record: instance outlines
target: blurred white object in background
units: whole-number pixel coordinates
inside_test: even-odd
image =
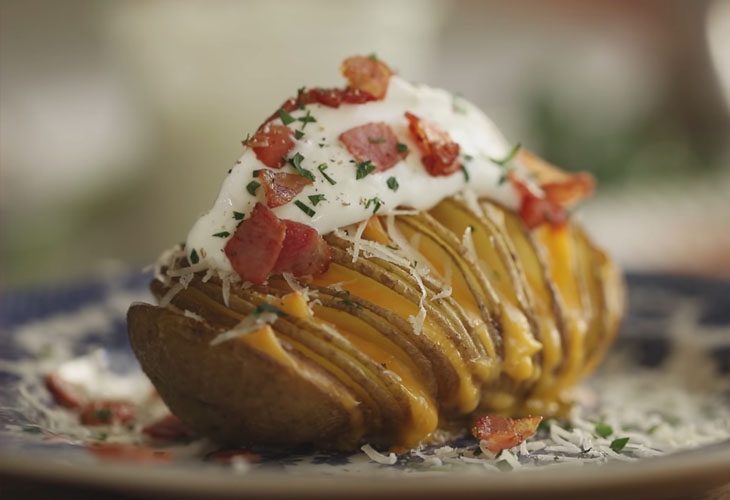
[[[707,17],[707,36],[708,44],[713,64],[725,98],[728,109],[730,112],[730,0],[715,0],[708,10]]]

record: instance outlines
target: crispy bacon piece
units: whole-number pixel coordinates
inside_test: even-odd
[[[341,66],[341,71],[343,75],[348,80],[349,88],[359,90],[374,97],[377,101],[384,98],[387,92],[389,81],[393,71],[384,63],[373,56],[354,56],[346,59]]]
[[[286,234],[281,251],[274,267],[273,272],[289,272],[296,276],[321,274],[328,269],[331,258],[331,251],[328,245],[314,228],[307,225],[288,220],[282,220],[286,227]]]
[[[132,462],[153,462],[157,463],[168,462],[171,460],[172,456],[170,452],[135,445],[120,443],[95,443],[86,446],[86,449],[98,458],[105,460],[110,460]]]
[[[476,419],[471,429],[472,435],[479,440],[486,442],[486,446],[490,451],[494,453],[517,446],[522,442],[536,433],[539,424],[543,417],[539,416],[533,416],[515,419],[499,416],[491,416],[487,415]]]
[[[358,162],[369,160],[377,167],[377,171],[384,171],[393,167],[401,159],[408,155],[398,152],[398,140],[390,126],[382,122],[372,122],[348,130],[340,135],[339,139]]]
[[[53,373],[46,376],[45,381],[45,385],[53,397],[57,404],[65,408],[72,409],[77,409],[82,407],[87,404],[86,397],[80,388],[62,379],[58,374]]]
[[[225,246],[224,250],[234,270],[242,279],[257,284],[261,284],[266,280],[273,268],[282,249],[287,227],[271,210],[261,203],[257,203],[251,215],[248,219],[243,220]]]
[[[552,203],[568,208],[591,196],[595,188],[595,179],[589,173],[581,172],[573,174],[562,170],[521,147],[517,159],[527,170],[532,178],[542,189],[546,198]]]
[[[293,133],[289,127],[282,125],[274,125],[266,123],[245,143],[253,149],[258,159],[267,166],[273,168],[279,168],[284,165],[285,159],[289,152],[294,146]]]
[[[116,424],[127,425],[132,423],[135,419],[135,407],[130,403],[122,401],[94,401],[87,404],[80,409],[79,417],[80,421],[83,425],[90,426],[111,425]]]
[[[432,122],[422,119],[410,112],[406,112],[405,115],[409,123],[409,129],[422,154],[422,163],[431,176],[444,176],[452,174],[460,169],[458,159],[460,148],[458,144],[452,140],[448,133]]]
[[[170,414],[146,426],[142,430],[143,433],[151,438],[158,440],[171,441],[178,441],[191,439],[195,434],[174,415]]]
[[[296,195],[302,191],[305,186],[312,184],[311,180],[297,174],[285,173],[262,169],[256,176],[264,188],[266,199],[266,203],[269,208],[274,208],[285,204],[292,200]]]
[[[309,104],[319,104],[333,108],[338,108],[342,104],[360,104],[376,100],[376,98],[363,90],[348,87],[344,89],[336,88],[323,88],[317,87],[301,91],[297,97],[288,99],[271,115],[266,120],[260,129],[265,127],[268,123],[279,117],[279,109],[291,113],[298,110]]]
[[[520,206],[518,211],[521,219],[529,229],[533,229],[543,224],[548,223],[554,226],[559,226],[565,223],[568,219],[568,212],[562,205],[555,203],[546,197],[544,193],[540,193],[533,189],[525,182],[512,172],[509,172],[508,178],[519,194],[520,198]]]

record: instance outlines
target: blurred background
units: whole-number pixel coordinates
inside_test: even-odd
[[[463,0],[144,1],[0,1],[0,284],[11,288],[80,278],[115,269],[137,269],[154,260],[161,250],[184,238],[194,219],[212,204],[224,175],[242,151],[240,141],[301,85],[340,85],[339,62],[348,55],[374,52],[407,78],[457,91],[483,108],[514,143],[518,141],[564,168],[592,170],[599,179],[599,194],[580,211],[593,236],[630,269],[730,276],[730,1],[549,0],[513,2]]]

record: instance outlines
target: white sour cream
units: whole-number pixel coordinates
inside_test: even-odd
[[[396,76],[391,76],[386,99],[362,104],[344,104],[336,109],[313,103],[290,114],[295,118],[303,117],[308,111],[317,122],[308,123],[303,127],[304,136],[296,142],[288,157],[298,153],[303,156],[302,167],[312,172],[316,180],[290,202],[273,210],[278,217],[310,225],[323,234],[339,228],[365,220],[373,214],[374,203],[366,207],[368,200],[377,197],[382,203],[377,213],[383,216],[398,208],[429,209],[445,198],[467,189],[471,190],[478,196],[487,196],[515,208],[519,199],[510,183],[499,182],[504,170],[489,158],[501,159],[510,153],[511,147],[493,123],[476,106],[443,90],[412,84]],[[222,232],[233,234],[239,221],[234,216],[234,211],[248,216],[257,202],[265,202],[264,190],[260,187],[253,196],[245,187],[254,179],[253,171],[267,167],[258,160],[253,150],[248,147],[225,180],[214,206],[195,223],[187,238],[188,251],[195,249],[202,262],[219,271],[233,272],[223,248],[229,238],[213,236]],[[361,179],[356,179],[356,161],[337,137],[345,131],[371,122],[385,122],[390,126],[400,142],[408,146],[411,153],[392,168],[383,172],[374,172]],[[461,170],[449,176],[430,176],[423,166],[419,149],[410,136],[405,111],[436,123],[460,145],[462,161],[469,175],[469,182]],[[297,199],[316,212],[311,217],[295,204]],[[317,168],[323,163],[327,165],[326,174],[337,183],[332,185]],[[314,206],[308,196],[322,194],[326,198]],[[399,188],[395,190],[389,188],[387,182],[392,177],[396,178]],[[303,122],[295,121],[288,126],[296,131],[302,129]],[[294,172],[293,166],[287,165],[278,171]]]

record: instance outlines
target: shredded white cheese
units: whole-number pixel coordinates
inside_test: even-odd
[[[394,452],[390,452],[387,456],[377,451],[369,444],[365,444],[360,449],[372,460],[380,464],[385,465],[393,465],[397,462],[397,458]]]

